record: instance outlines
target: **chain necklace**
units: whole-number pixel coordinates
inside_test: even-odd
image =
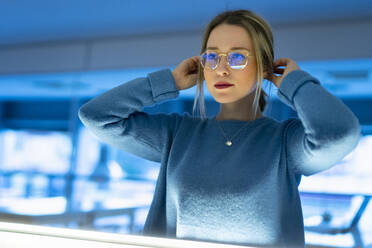
[[[228,146],[232,146],[233,142],[232,144],[232,139],[236,137],[240,132],[241,131],[247,126],[249,126],[247,125],[251,123],[252,122],[248,122],[239,129],[238,132],[235,133],[232,137],[233,138],[228,139],[226,135],[218,121],[217,122],[217,123],[222,133],[226,140],[226,143],[224,143]]]

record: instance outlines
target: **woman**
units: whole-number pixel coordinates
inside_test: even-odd
[[[83,123],[103,141],[125,151],[153,161],[160,162],[161,166],[154,196],[145,225],[144,234],[149,235],[249,245],[304,247],[303,220],[298,185],[302,175],[309,175],[328,169],[354,149],[360,136],[360,125],[353,113],[337,98],[324,89],[317,79],[300,69],[294,61],[288,58],[282,58],[274,61],[272,32],[268,24],[260,17],[248,10],[225,11],[214,18],[207,27],[202,44],[201,55],[186,59],[172,71],[167,69],[151,73],[146,77],[135,79],[110,90],[86,103],[79,111],[79,116]],[[185,114],[148,114],[143,112],[143,108],[167,100],[177,98],[180,91],[191,87],[198,84],[201,117]],[[266,103],[261,86],[264,78],[270,80],[278,89],[278,98],[297,112],[299,117],[280,122],[262,114]],[[220,112],[213,118],[205,118],[202,88],[204,81],[214,100],[220,103]]]

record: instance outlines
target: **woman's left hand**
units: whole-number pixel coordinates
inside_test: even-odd
[[[271,80],[276,86],[278,89],[284,77],[292,71],[301,69],[299,67],[295,61],[289,58],[280,58],[274,62],[274,74]],[[275,74],[279,74],[281,76],[276,76]],[[278,68],[280,67],[286,67],[284,68]]]

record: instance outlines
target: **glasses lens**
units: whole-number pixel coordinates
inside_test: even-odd
[[[201,62],[203,66],[211,69],[215,69],[218,63],[218,54],[214,52],[207,52],[203,54],[202,54],[201,58]]]
[[[244,68],[247,62],[247,57],[243,54],[239,52],[233,52],[228,54],[228,61],[231,68],[236,69],[240,69]]]

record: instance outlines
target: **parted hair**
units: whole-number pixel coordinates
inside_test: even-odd
[[[236,10],[232,11],[226,11],[221,13],[214,17],[206,27],[203,37],[200,55],[205,51],[210,34],[215,27],[222,24],[236,25],[245,29],[251,37],[257,65],[257,87],[256,87],[254,100],[252,106],[252,110],[255,117],[259,106],[262,113],[266,106],[266,97],[268,97],[265,91],[262,90],[262,84],[264,77],[264,73],[266,73],[266,78],[270,80],[273,75],[274,52],[273,47],[273,34],[270,25],[261,17],[249,10]],[[203,70],[198,70],[197,88],[194,100],[193,111],[193,115],[196,116],[196,111],[198,99],[199,97],[199,111],[202,119],[206,118],[203,87],[204,77]]]

